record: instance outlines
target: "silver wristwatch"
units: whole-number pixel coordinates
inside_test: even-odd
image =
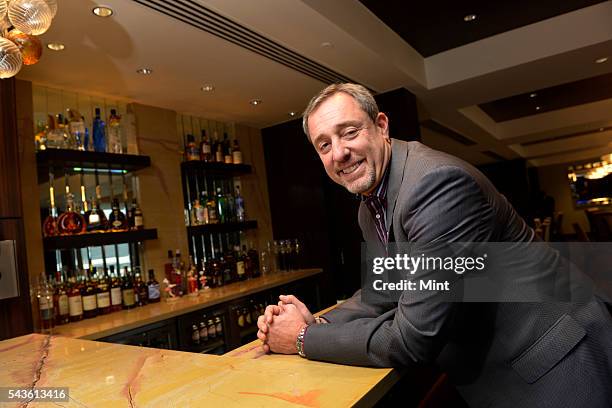
[[[304,339],[307,328],[308,329],[309,325],[304,325],[306,326],[302,327],[298,334],[296,341],[296,348],[299,355],[304,358],[306,357],[304,349]]]

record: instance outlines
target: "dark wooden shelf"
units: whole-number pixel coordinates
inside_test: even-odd
[[[257,333],[258,329],[257,325],[253,326],[243,329],[240,330],[240,335],[241,339],[245,337],[251,336],[256,333]]]
[[[49,237],[43,238],[44,249],[48,250],[78,248],[93,246],[98,246],[122,243],[135,242],[157,239],[157,229],[144,229],[142,230],[120,232],[94,233],[89,233],[77,235]]]
[[[244,164],[228,164],[216,162],[206,162],[198,160],[181,162],[181,170],[189,172],[196,172],[200,171],[208,175],[231,176],[238,176],[251,173],[252,169],[250,165]]]
[[[151,161],[149,156],[139,155],[84,151],[68,149],[49,149],[36,152],[37,158],[39,184],[48,180],[49,166],[53,167],[53,172],[56,177],[62,176],[67,169],[69,173],[79,173],[74,168],[84,169],[86,171],[97,169],[102,171],[110,169],[115,170],[123,170],[130,172],[142,169],[150,166]]]
[[[242,231],[252,229],[256,229],[258,225],[256,220],[247,220],[249,221],[239,222],[223,223],[192,226],[187,227],[189,233],[192,234],[217,233],[229,232]]]

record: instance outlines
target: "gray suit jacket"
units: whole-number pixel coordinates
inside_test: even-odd
[[[557,303],[453,303],[417,299],[408,292],[403,293],[398,303],[371,305],[362,302],[358,291],[350,300],[324,316],[330,324],[310,326],[303,341],[307,358],[344,364],[387,367],[403,367],[435,362],[446,371],[470,406],[479,407],[610,407],[612,403],[612,319],[602,302],[595,300],[585,304]],[[419,143],[393,140],[387,200],[387,225],[392,242],[532,242],[534,234],[508,202],[477,169],[457,158],[429,148]],[[362,204],[359,213],[359,221],[365,241],[373,245],[380,244],[369,210]]]

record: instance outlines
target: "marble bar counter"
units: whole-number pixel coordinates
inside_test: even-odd
[[[171,302],[164,301],[140,307],[99,316],[94,318],[55,327],[52,331],[53,335],[92,340],[98,339],[171,318],[195,311],[224,303],[320,274],[323,269],[315,268],[269,274],[253,279],[203,291],[196,297],[185,296]]]
[[[371,406],[400,378],[396,370],[344,366],[307,360],[295,355],[264,355],[258,342],[253,342],[222,356],[199,354],[115,344],[50,335],[32,334],[0,342],[0,386],[27,389],[46,387],[67,387],[70,400],[56,403],[33,401],[26,403],[0,403],[4,407],[46,407],[50,406],[73,407],[242,407],[330,407]]]

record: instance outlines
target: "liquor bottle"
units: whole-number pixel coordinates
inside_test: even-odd
[[[219,222],[222,223],[228,222],[227,205],[227,201],[226,197],[222,194],[221,189],[220,187],[217,187],[217,217]]]
[[[220,257],[220,265],[223,272],[223,280],[225,284],[233,282],[237,280],[236,268],[236,264],[234,256],[228,251],[225,255]]]
[[[213,320],[212,319],[208,319],[207,323],[208,331],[208,335],[209,339],[213,339],[217,337],[216,328],[216,326]]]
[[[65,282],[63,278],[63,274],[59,271],[57,271],[56,276],[56,281],[53,300],[54,313],[55,321],[55,325],[60,325],[65,324],[70,322],[68,296]]]
[[[83,303],[83,314],[84,318],[93,318],[97,316],[97,290],[92,281],[92,276],[86,277],[84,284],[81,290],[82,299]]]
[[[240,251],[240,247],[235,245],[234,250],[237,255],[236,256],[236,266],[237,276],[238,280],[246,280],[247,278],[245,266],[245,257],[246,253]]]
[[[121,117],[117,113],[115,109],[111,109],[111,113],[109,117],[108,126],[108,151],[111,153],[123,153],[122,141],[121,132]]]
[[[85,126],[84,119],[81,114],[77,111],[73,109],[67,109],[69,118],[68,130],[71,138],[74,142],[75,148],[79,150],[84,150],[83,141],[84,143]]]
[[[208,223],[213,224],[219,223],[219,219],[217,209],[217,204],[215,198],[214,193],[207,197],[206,204],[206,206],[208,214]]]
[[[213,134],[213,138],[211,144],[211,161],[216,162],[223,162],[223,160],[222,149],[220,152],[219,149],[220,143],[219,143],[217,131],[215,130]]]
[[[58,126],[58,122],[57,118],[52,115],[48,115],[47,124],[46,140],[45,145],[47,149],[61,149],[66,148],[66,142],[64,133],[60,130]]]
[[[245,208],[244,199],[241,195],[239,186],[236,186],[235,204],[236,218],[238,222],[244,222],[246,219],[246,215]]]
[[[237,139],[234,139],[233,144],[232,154],[232,158],[233,164],[242,164],[243,162],[242,157],[242,153]]]
[[[239,308],[236,308],[236,321],[238,326],[240,327],[244,327],[245,325],[245,316],[243,313],[243,309]]]
[[[68,290],[68,297],[69,309],[70,321],[73,322],[79,321],[83,319],[83,307],[81,291],[80,283],[77,281],[76,277],[72,276],[70,280],[70,286]]]
[[[118,198],[114,198],[112,202],[112,211],[109,217],[109,227],[111,231],[115,232],[120,231],[124,231],[128,230],[128,225],[126,217],[120,209]]]
[[[86,228],[88,232],[101,231],[106,231],[108,224],[108,222],[105,215],[103,211],[98,208],[98,202],[93,196],[91,199],[91,209],[85,212],[85,218],[87,226]]]
[[[175,253],[173,260],[173,278],[172,283],[176,284],[175,289],[175,296],[183,296],[187,291],[186,271],[183,263],[181,259],[181,251],[176,248]]]
[[[229,184],[224,195],[226,199],[226,222],[236,222],[237,220],[237,215],[236,211],[235,198],[231,192],[231,187],[230,189]]]
[[[191,212],[191,225],[201,225],[205,223],[204,220],[204,207],[200,204],[200,200],[196,199],[193,204]]]
[[[94,151],[99,152],[106,152],[107,148],[106,137],[106,126],[104,122],[100,116],[100,108],[95,108],[95,117],[93,123],[93,143]]]
[[[50,332],[54,325],[53,295],[53,290],[51,286],[48,282],[45,274],[41,272],[39,283],[38,282],[37,295],[38,305],[41,328],[43,332]]]
[[[200,343],[200,338],[199,329],[196,324],[192,325],[192,333],[191,337],[192,339],[192,343],[195,345],[199,345]]]
[[[71,193],[66,194],[67,208],[65,212],[59,216],[58,221],[58,230],[60,235],[71,235],[78,234],[82,233],[86,231],[86,224],[84,219],[82,215],[74,211],[74,195]]]
[[[208,199],[207,194],[208,196],[207,191],[202,191],[201,195],[200,204],[202,208],[202,210],[201,208],[202,213],[200,218],[203,220],[203,224],[208,224],[210,223],[208,207],[206,203],[207,203]]]
[[[252,264],[251,269],[251,273],[250,277],[259,277],[261,274],[259,264],[259,255],[257,251],[251,245],[251,247],[247,252],[248,257],[251,264]]]
[[[133,210],[133,229],[138,230],[144,229],[144,219],[142,211],[135,199],[133,199],[133,207],[135,204],[135,208]]]
[[[153,268],[148,270],[149,279],[147,283],[148,299],[149,303],[156,303],[160,301],[160,286],[158,282],[155,278],[154,272]]]
[[[49,210],[49,214],[46,218],[43,223],[43,236],[46,237],[55,236],[59,234],[58,226],[57,221],[57,213],[54,202],[52,198]]]
[[[122,310],[122,288],[120,279],[114,271],[114,266],[110,264],[111,288],[110,286],[111,309],[113,312]]]
[[[221,266],[220,259],[213,259],[211,265],[212,280],[209,282],[212,282],[211,287],[219,287],[223,285],[223,272],[221,268]],[[215,251],[216,254],[219,251]]]
[[[217,337],[221,337],[223,334],[223,327],[221,318],[217,316],[215,319],[215,323],[216,333]]]
[[[134,289],[137,296],[137,303],[136,301],[137,306],[143,306],[148,304],[148,289],[147,284],[143,281],[139,272],[135,273],[135,280]]]
[[[83,143],[83,150],[86,151],[92,151],[93,149],[93,142],[90,137],[89,128],[85,128]]]
[[[196,145],[194,137],[192,134],[188,134],[187,137],[187,143],[185,147],[185,160],[188,161],[200,160],[200,155],[198,147]]]
[[[98,309],[98,314],[107,314],[112,312],[111,297],[111,285],[109,281],[109,277],[105,268],[104,271],[104,275],[100,276],[97,287],[97,292],[96,297]]]
[[[215,153],[215,161],[221,163],[225,162],[224,161],[224,159],[223,148],[222,143],[217,143],[217,149]]]
[[[191,269],[190,267],[190,269],[187,273],[187,294],[190,296],[197,296],[198,294],[198,286],[197,279],[195,275],[195,268]]]
[[[122,293],[123,309],[131,309],[136,306],[135,301],[135,296],[134,287],[131,275],[126,269],[126,274],[123,279],[122,289]]]
[[[210,141],[208,139],[206,135],[206,130],[202,129],[201,131],[200,154],[200,160],[205,161],[203,162],[208,162],[212,161],[212,153]]]
[[[229,139],[227,133],[224,132],[224,139],[222,143],[223,145],[223,151],[224,163],[227,164],[233,164],[232,154],[231,149],[231,144]]]
[[[209,338],[208,333],[208,328],[206,324],[202,321],[199,324],[199,329],[200,341],[203,343],[207,342]],[[204,315],[204,320],[206,317],[206,315]]]

